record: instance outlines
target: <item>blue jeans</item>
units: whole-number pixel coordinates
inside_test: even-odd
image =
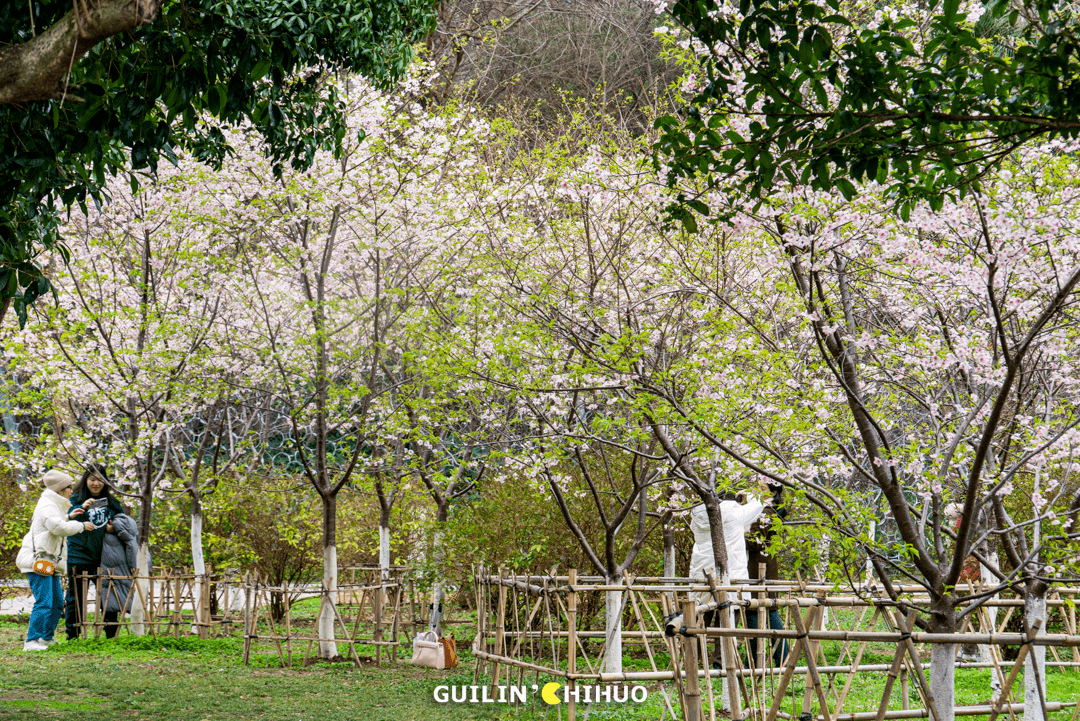
[[[773,649],[772,657],[773,663],[777,666],[783,665],[786,661],[788,653],[787,641],[782,639],[775,649]],[[782,619],[776,609],[769,609],[768,620],[768,628],[775,630],[781,630],[784,628]],[[745,612],[747,628],[757,628],[758,622],[758,609],[747,609]],[[749,642],[750,651],[756,658],[757,648],[757,640],[752,638]],[[765,643],[770,643],[766,639]]]
[[[47,576],[32,572],[27,574],[34,599],[34,603],[30,617],[27,641],[39,639],[52,640],[59,620],[64,611],[64,597],[59,575],[55,573],[51,576]]]

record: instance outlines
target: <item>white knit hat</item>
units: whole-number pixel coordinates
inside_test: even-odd
[[[74,485],[74,479],[69,475],[61,471],[55,470],[48,470],[41,479],[46,488],[58,493],[71,486]]]

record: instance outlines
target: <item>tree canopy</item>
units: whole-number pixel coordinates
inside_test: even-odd
[[[223,125],[245,125],[260,135],[277,171],[287,162],[305,167],[319,148],[339,149],[346,127],[338,88],[324,81],[334,72],[360,73],[383,85],[401,76],[411,56],[411,44],[431,30],[435,11],[431,0],[361,0],[341,3],[328,0],[99,0],[93,3],[32,0],[28,3],[9,3],[0,8],[0,318],[12,302],[24,322],[26,306],[51,288],[36,259],[43,248],[58,247],[59,210],[73,203],[102,202],[107,175],[126,169],[154,168],[161,156],[172,160],[180,147],[217,166],[231,152]]]
[[[911,3],[881,8],[838,0],[741,0],[737,5],[706,0],[680,0],[668,9],[672,16],[695,36],[691,47],[701,58],[705,78],[698,82],[684,117],[660,119],[659,155],[669,162],[669,183],[700,176],[712,186],[735,174],[752,197],[761,199],[779,178],[816,189],[839,189],[849,201],[861,179],[888,183],[893,201],[905,217],[920,199],[940,210],[946,195],[971,191],[1001,158],[1030,141],[1075,140],[1080,134],[1080,28],[1075,5],[1041,0],[980,3],[949,0],[927,6]],[[686,198],[689,206],[702,213],[714,211],[698,198]],[[692,223],[692,214],[683,209],[683,221]]]

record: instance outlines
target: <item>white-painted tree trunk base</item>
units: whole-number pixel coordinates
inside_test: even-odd
[[[145,541],[139,544],[137,554],[137,577],[135,582],[139,590],[133,593],[131,605],[131,621],[130,630],[133,635],[140,636],[145,635],[145,624],[147,620],[146,611],[143,605],[144,599],[148,599],[149,587],[149,560],[150,556],[148,542]]]
[[[380,525],[379,530],[379,554],[380,576],[382,583],[388,582],[390,578],[390,527]],[[383,590],[383,603],[386,604],[390,602],[390,596],[388,591]]]
[[[330,659],[335,658],[339,655],[335,639],[335,618],[334,605],[336,600],[338,585],[336,545],[325,546],[323,552],[323,587],[325,591],[323,596],[318,623],[319,641],[319,658]]]
[[[941,716],[937,721],[955,721],[955,688],[954,684],[955,668],[955,659],[957,651],[957,644],[933,644],[931,652],[930,683],[930,688],[935,700],[937,709]]]
[[[622,648],[621,625],[623,591],[610,591],[605,592],[605,636],[606,640],[605,655],[605,673],[622,673]],[[620,579],[608,579],[607,584],[620,584]]]
[[[390,573],[390,528],[387,526],[379,526],[379,562],[383,580],[388,580]]]
[[[204,558],[202,539],[202,531],[203,519],[201,514],[192,514],[190,536],[193,571],[196,578],[193,588],[193,605],[195,625],[191,628],[191,633],[198,634],[201,627],[199,623],[206,624],[209,620],[209,609],[203,608],[203,579],[205,579],[206,569]]]
[[[1046,646],[1031,645],[1025,661],[1024,680],[1024,721],[1045,721],[1042,706],[1042,698],[1045,694],[1046,672],[1045,662]],[[1043,635],[1047,617],[1046,596],[1030,597],[1025,599],[1024,614],[1025,629],[1030,629],[1036,620],[1042,620],[1042,626],[1037,635]],[[1040,684],[1036,680],[1036,667],[1038,679],[1042,687],[1042,697],[1040,693]]]

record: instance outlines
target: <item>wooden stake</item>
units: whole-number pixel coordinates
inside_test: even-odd
[[[250,574],[246,572],[244,582],[245,605],[244,610],[244,664],[249,665],[252,630],[250,621],[251,617],[251,591]]]
[[[506,655],[505,636],[506,585],[500,584],[498,591],[498,601],[496,627],[496,635],[494,647],[494,653],[497,655]],[[495,697],[501,671],[500,664],[494,664],[491,688],[492,697]],[[506,572],[504,568],[499,568],[499,575],[500,580],[505,578]]]
[[[693,637],[688,635],[683,635],[681,644],[682,648],[684,675],[686,715],[686,721],[700,721],[703,717],[697,669],[697,643]],[[681,601],[681,608],[683,615],[683,623],[688,627],[697,627],[697,603],[692,600]],[[729,689],[733,690],[737,688],[731,682],[731,676],[729,675]]]
[[[573,588],[577,581],[577,569],[569,569],[569,584],[571,588],[567,602],[568,608],[567,617],[569,637],[567,663],[568,674],[576,674],[577,640],[577,608],[578,602],[577,591]],[[576,698],[570,694],[568,706],[568,721],[576,721]],[[566,685],[568,690],[572,695],[576,687],[576,682],[569,678]]]

